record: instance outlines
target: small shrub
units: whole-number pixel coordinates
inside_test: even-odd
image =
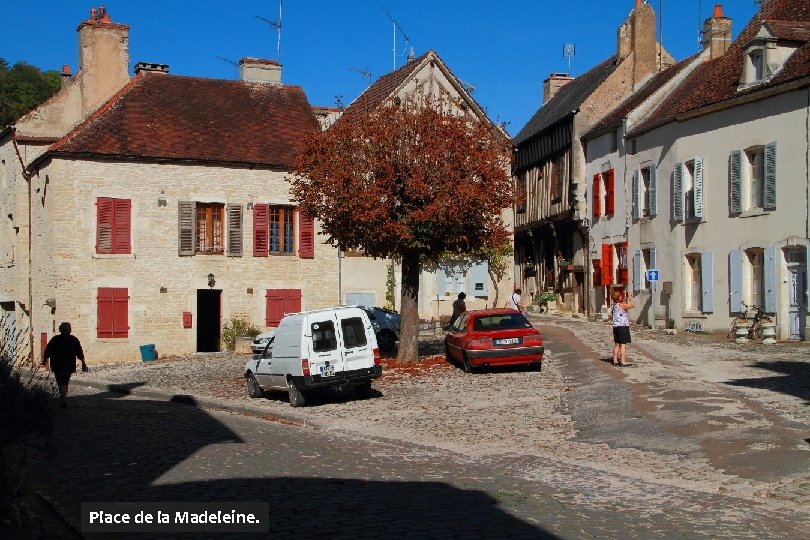
[[[675,320],[671,319],[667,319],[666,322],[666,328],[669,329],[675,329]]]
[[[242,319],[238,318],[233,318],[224,324],[222,335],[222,342],[226,350],[233,351],[235,348],[236,337],[244,336],[254,337],[262,333],[259,329]]]

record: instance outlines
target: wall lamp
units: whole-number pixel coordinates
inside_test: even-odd
[[[213,273],[209,273],[207,277],[208,279],[208,285],[211,289],[212,288],[214,287],[216,283],[215,281],[215,277]]]

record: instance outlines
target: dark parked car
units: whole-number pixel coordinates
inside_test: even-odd
[[[375,307],[359,306],[366,312],[373,326],[377,339],[378,347],[381,352],[389,352],[393,350],[400,336],[400,332],[401,318],[399,313],[383,308]]]
[[[488,366],[531,365],[541,369],[544,352],[543,340],[540,333],[519,311],[508,309],[488,309],[464,312],[451,326],[445,338],[445,348],[448,361],[461,363],[468,374],[478,367]]]

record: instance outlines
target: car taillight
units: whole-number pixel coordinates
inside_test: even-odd
[[[543,343],[542,337],[539,335],[530,335],[523,338],[523,344],[526,345],[541,346]]]
[[[310,374],[310,369],[308,359],[305,358],[301,360],[301,364],[302,370],[304,376],[309,376]]]
[[[381,359],[380,352],[378,348],[373,348],[374,366],[381,365]]]
[[[482,338],[480,339],[475,339],[470,341],[468,345],[468,349],[491,349],[493,345],[492,338]]]

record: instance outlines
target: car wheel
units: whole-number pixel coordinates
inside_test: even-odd
[[[530,364],[529,365],[529,369],[533,371],[542,371],[542,361],[537,361],[539,362],[534,362]]]
[[[447,343],[445,343],[445,352],[446,360],[451,363],[453,361],[451,357],[449,347]]]
[[[362,400],[368,400],[371,396],[371,381],[367,381],[363,383],[354,387],[355,392],[358,398]]]
[[[463,362],[463,368],[465,373],[474,373],[475,368],[473,366],[470,362],[468,357],[467,357],[466,353],[461,353],[464,355],[462,356]]]
[[[388,352],[394,349],[396,341],[396,336],[392,331],[388,330],[382,330],[377,336],[378,346],[381,352]]]
[[[288,379],[287,382],[289,397],[290,405],[293,407],[303,407],[306,402],[305,397],[303,393],[295,384],[292,379]]]
[[[246,377],[247,392],[250,398],[259,398],[263,396],[264,392],[261,388],[256,379],[253,373],[249,373]]]

